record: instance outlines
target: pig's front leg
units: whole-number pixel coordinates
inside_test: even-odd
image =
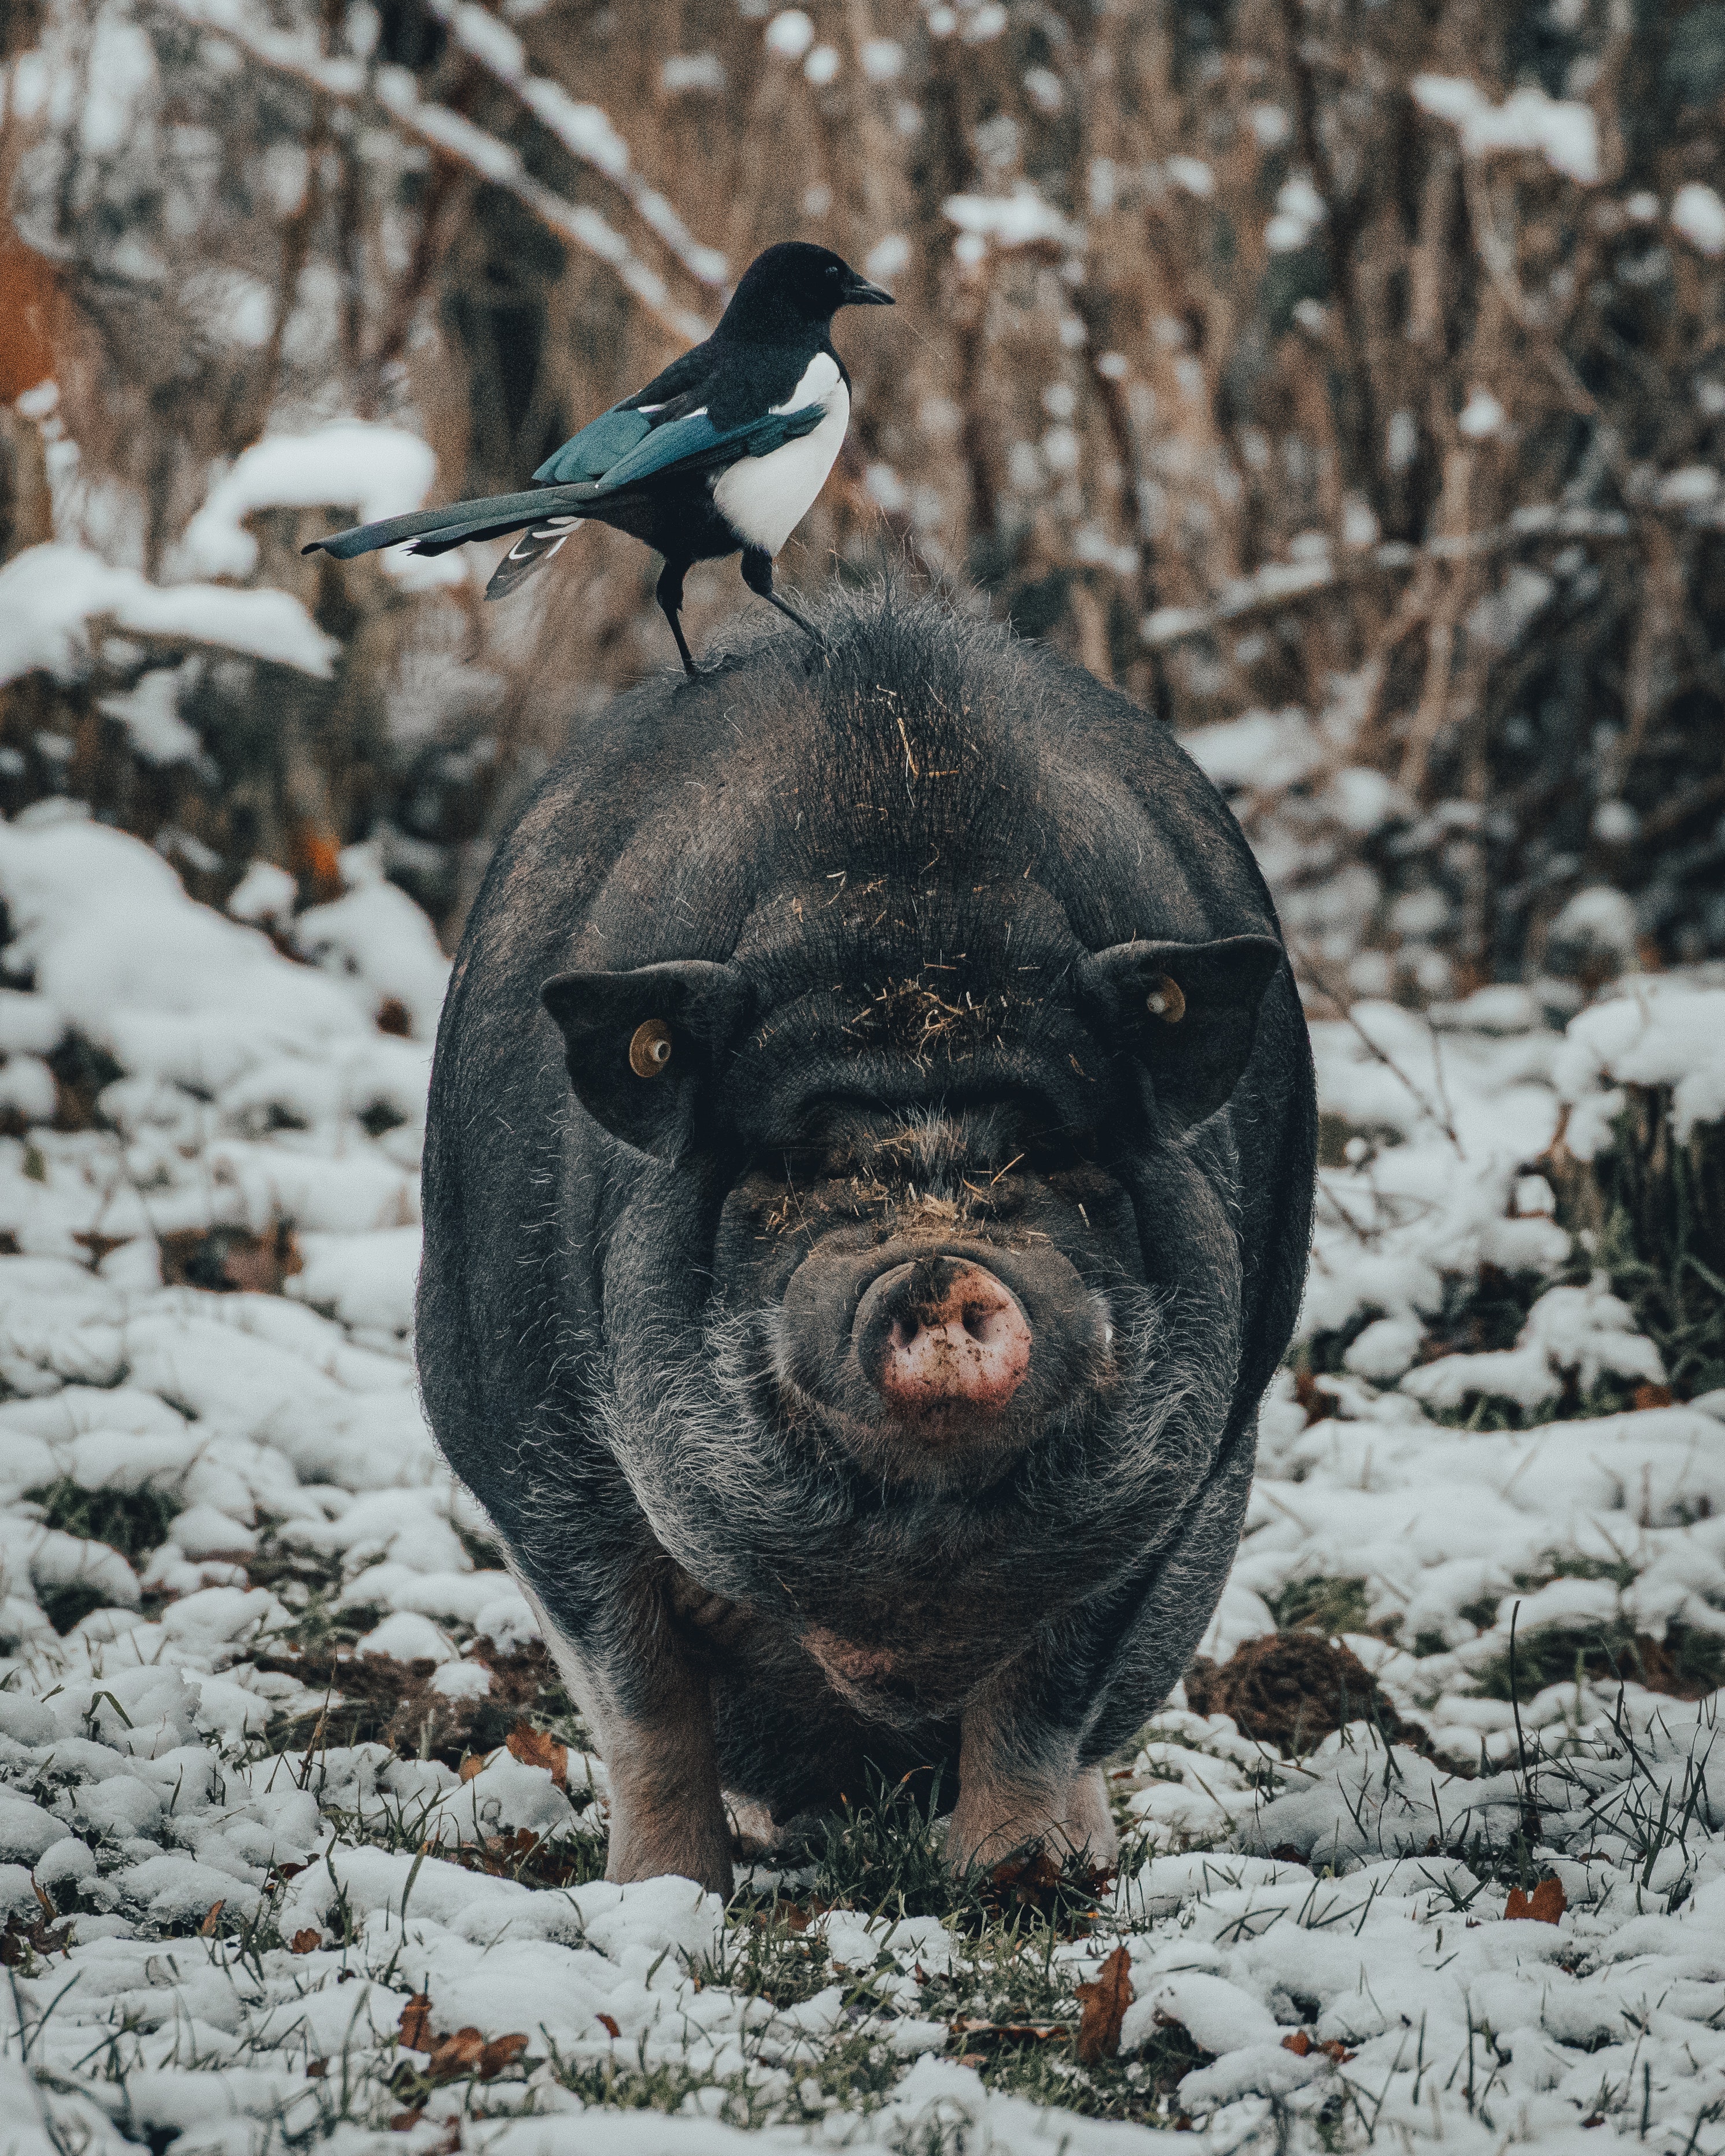
[[[946,1847],[948,1866],[961,1873],[973,1865],[996,1863],[1032,1844],[1060,1862],[1073,1856],[1101,1869],[1112,1866],[1119,1847],[1101,1768],[1079,1768],[1072,1733],[1041,1720],[1028,1707],[1021,1671],[1008,1670],[973,1702],[962,1717],[958,1796],[949,1825]]]
[[[730,1831],[720,1791],[710,1687],[687,1666],[670,1628],[667,1613],[651,1589],[639,1590],[618,1636],[625,1642],[603,1667],[561,1632],[536,1595],[521,1582],[553,1659],[597,1742],[609,1783],[609,1840],[606,1877],[621,1884],[671,1873],[688,1878],[728,1898],[732,1885]]]
[[[632,1713],[614,1708],[598,1737],[610,1783],[610,1836],[606,1877],[624,1883],[672,1872],[692,1879],[727,1898],[733,1885],[729,1830],[721,1796],[709,1689],[679,1661],[668,1658],[655,1670],[651,1697]]]

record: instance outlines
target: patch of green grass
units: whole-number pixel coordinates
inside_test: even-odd
[[[182,1508],[179,1500],[150,1487],[131,1491],[107,1488],[90,1491],[68,1476],[24,1493],[28,1501],[42,1506],[43,1524],[81,1538],[104,1543],[134,1563],[166,1542],[170,1524]]]
[[[1663,1640],[1634,1633],[1625,1624],[1590,1628],[1550,1627],[1521,1635],[1517,1640],[1513,1681],[1507,1650],[1476,1671],[1483,1694],[1500,1699],[1529,1699],[1548,1686],[1583,1680],[1635,1682],[1676,1697],[1702,1698],[1725,1682],[1725,1642],[1712,1635],[1672,1624]]]
[[[1098,1876],[1083,1869],[1063,1872],[1033,1846],[1004,1863],[974,1866],[960,1879],[946,1864],[940,1816],[942,1779],[939,1770],[923,1771],[891,1783],[871,1768],[865,1795],[860,1801],[847,1798],[839,1810],[820,1822],[820,1839],[810,1851],[812,1902],[896,1917],[934,1915],[974,1933],[988,1929],[1002,1910],[1034,1907],[1060,1926],[1083,1925],[1094,1909]]]
[[[1428,1324],[1428,1334],[1450,1353],[1486,1353],[1512,1348],[1534,1302],[1553,1283],[1551,1278],[1530,1270],[1511,1273],[1486,1263],[1473,1276],[1448,1275],[1444,1279],[1442,1303],[1437,1314]]]
[[[1289,1367],[1312,1376],[1343,1374],[1346,1352],[1370,1325],[1386,1315],[1381,1305],[1368,1304],[1356,1311],[1343,1327],[1315,1332],[1293,1349],[1287,1358]]]
[[[1291,1580],[1276,1595],[1266,1599],[1279,1630],[1312,1630],[1330,1638],[1347,1632],[1363,1633],[1369,1628],[1369,1610],[1366,1581],[1359,1578],[1319,1578]]]
[[[1526,1592],[1561,1578],[1609,1581],[1621,1591],[1630,1586],[1640,1576],[1639,1568],[1625,1558],[1603,1559],[1576,1553],[1550,1550],[1543,1553],[1538,1568],[1530,1573],[1512,1574],[1516,1588]]]
[[[1604,1210],[1595,1253],[1617,1293],[1631,1308],[1636,1325],[1659,1346],[1671,1389],[1684,1399],[1725,1384],[1725,1140],[1717,1125],[1699,1125],[1685,1146],[1669,1135],[1670,1089],[1661,1087],[1632,1100],[1615,1124],[1615,1143],[1591,1163]]]
[[[809,1896],[824,1904],[898,1915],[946,1917],[953,1912],[955,1883],[946,1868],[938,1828],[940,1777],[909,1777],[893,1784],[870,1769],[868,1788],[860,1801],[846,1799],[839,1812],[822,1821],[822,1838],[811,1853],[814,1871]],[[926,1780],[926,1795],[916,1786]]]
[[[59,1635],[64,1636],[93,1611],[110,1605],[110,1597],[106,1592],[81,1580],[39,1589],[38,1596],[41,1607]]]
[[[1599,1418],[1625,1412],[1635,1406],[1640,1381],[1605,1373],[1584,1396],[1576,1390],[1572,1378],[1566,1390],[1529,1409],[1502,1396],[1470,1392],[1459,1407],[1449,1409],[1430,1408],[1426,1411],[1433,1420],[1448,1427],[1474,1432],[1518,1431],[1540,1427],[1558,1420]]]

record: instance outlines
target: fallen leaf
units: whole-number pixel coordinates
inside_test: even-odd
[[[557,1789],[567,1790],[567,1748],[547,1733],[524,1722],[518,1723],[506,1739],[509,1753],[524,1763],[548,1769]]]
[[[304,1928],[293,1935],[290,1943],[291,1952],[296,1955],[306,1954],[319,1950],[322,1945],[322,1931],[316,1928]]]
[[[225,1899],[218,1900],[211,1905],[200,1927],[200,1936],[210,1937],[214,1935],[225,1905]]]
[[[1505,1911],[1505,1921],[1532,1921],[1553,1925],[1558,1924],[1568,1906],[1561,1879],[1555,1874],[1549,1874],[1537,1884],[1531,1897],[1519,1888],[1512,1888]]]
[[[596,2017],[613,2039],[621,2038],[620,2026],[614,2018],[608,2013],[599,2011]]]
[[[485,2052],[486,2041],[479,2029],[468,2025],[435,2041],[431,2047],[426,2071],[434,2081],[454,2079],[477,2071]]]
[[[477,2068],[480,2079],[488,2081],[493,2079],[516,2060],[527,2048],[529,2039],[526,2033],[510,2033],[489,2041],[485,2044]]]
[[[428,1994],[414,1994],[403,2010],[398,2025],[399,2038],[405,2048],[415,2051],[424,2051],[429,2048],[430,2035],[429,2028],[431,2002]]]
[[[1302,2058],[1317,2051],[1338,2065],[1352,2060],[1356,2056],[1338,2040],[1316,2041],[1303,2030],[1297,2030],[1284,2037],[1281,2047]]]
[[[989,2036],[1019,2041],[1063,2040],[1072,2033],[1067,2025],[1023,2022],[999,2022],[988,2019],[959,2016],[950,2024],[953,2035],[972,2037]],[[1088,1987],[1081,1987],[1081,1993]]]
[[[1117,1947],[1104,1962],[1096,1981],[1076,1986],[1076,1995],[1083,2007],[1077,2041],[1077,2053],[1081,2064],[1093,2065],[1118,2051],[1122,2024],[1127,2009],[1135,1996],[1130,1977],[1130,1956],[1125,1946]]]
[[[1632,1404],[1635,1409],[1643,1410],[1669,1406],[1674,1404],[1675,1396],[1671,1387],[1644,1382],[1633,1389]]]
[[[320,2057],[308,2061],[305,2070],[307,2078],[322,2078],[326,2076],[327,2068],[327,2060]]]
[[[459,1779],[464,1784],[472,1779],[482,1771],[490,1754],[470,1753],[461,1759],[459,1769]]]
[[[390,2130],[397,2132],[406,2132],[417,2126],[425,2115],[422,2107],[398,2113],[390,2119]]]

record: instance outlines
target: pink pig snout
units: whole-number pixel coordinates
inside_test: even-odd
[[[854,1330],[861,1368],[894,1414],[910,1418],[954,1409],[988,1416],[1004,1409],[1029,1373],[1032,1339],[1030,1325],[1019,1300],[995,1275],[978,1265],[947,1256],[901,1265],[876,1277],[858,1306]]]

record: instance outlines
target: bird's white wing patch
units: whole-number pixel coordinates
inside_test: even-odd
[[[826,414],[811,432],[762,457],[742,457],[717,475],[711,488],[715,505],[740,538],[775,557],[820,492],[841,446],[848,423],[850,396],[830,356],[819,353],[787,403],[773,408],[782,412],[823,403]]]
[[[768,408],[778,414],[801,409],[813,403],[827,402],[834,390],[842,387],[839,366],[832,354],[823,351],[815,354],[788,399]]]

